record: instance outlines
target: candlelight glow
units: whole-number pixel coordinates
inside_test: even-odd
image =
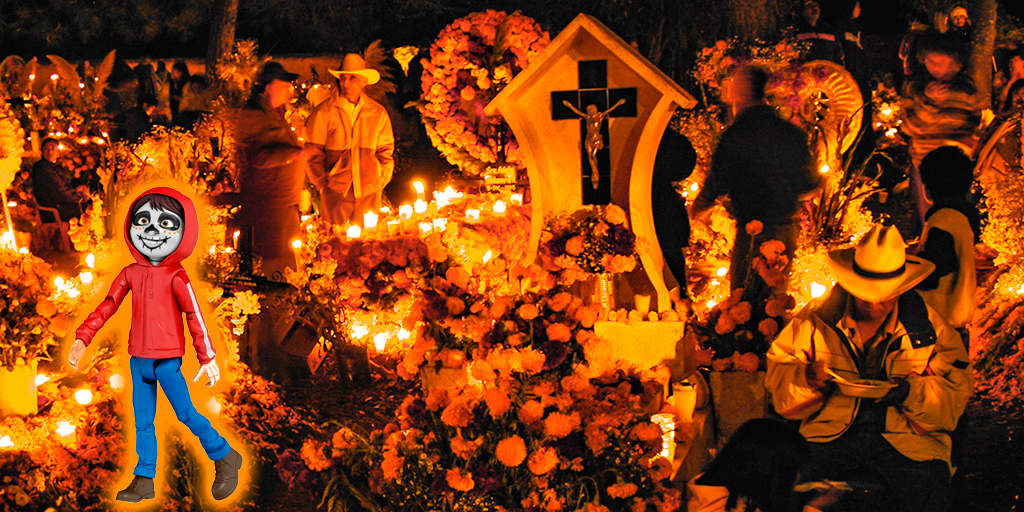
[[[302,246],[302,241],[299,239],[293,239],[291,243],[292,247],[297,250],[301,248]]]
[[[125,380],[123,376],[119,374],[114,374],[109,377],[109,382],[112,388],[116,390],[120,390],[124,388]]]
[[[426,213],[428,204],[425,200],[417,199],[414,204],[414,209],[415,213],[422,215],[422,214]]]
[[[482,263],[486,263],[492,259],[492,252],[493,251],[489,250],[483,255],[482,259]]]
[[[444,231],[447,229],[447,225],[448,219],[446,218],[433,218],[433,224],[436,231]]]
[[[690,191],[693,192],[697,192],[699,189],[699,185],[696,183],[692,183],[690,187]]]
[[[93,395],[91,391],[87,389],[83,389],[76,391],[74,395],[77,402],[83,405],[87,405],[92,402]]]
[[[670,461],[673,459],[673,454],[675,443],[675,419],[673,414],[663,413],[652,415],[651,421],[661,427],[663,438],[661,455]]]
[[[61,437],[67,437],[75,433],[75,426],[70,424],[71,423],[67,421],[63,421],[58,424],[56,431]]]
[[[95,267],[95,256],[93,253],[89,253],[86,257],[85,261],[88,268],[90,268],[90,269]]]
[[[358,323],[352,324],[352,334],[354,338],[363,338],[369,334],[369,329],[365,325]]]
[[[724,267],[721,267],[717,269],[716,274],[717,276],[721,277],[725,276],[728,272],[728,268]]]
[[[13,447],[13,443],[8,435],[7,435],[0,437],[0,448],[6,448]]]
[[[53,282],[56,287],[60,288],[64,286],[65,284],[65,280],[60,276],[56,276]]]
[[[361,236],[362,230],[359,225],[350,225],[346,231],[346,235],[350,238],[358,238]]]
[[[373,339],[377,352],[381,352],[385,349],[388,338],[388,334],[383,332],[375,335]]]
[[[8,202],[8,207],[16,207],[17,205],[18,204],[14,201],[12,200]]]
[[[372,230],[376,228],[378,223],[378,214],[369,211],[364,214],[363,225],[364,229],[368,230]]]
[[[429,234],[433,231],[433,227],[434,227],[432,222],[419,222],[419,228],[422,234]]]
[[[434,191],[433,193],[436,204],[439,209],[452,203],[453,200],[460,198],[464,195],[449,186],[442,191]]]
[[[811,290],[811,294],[812,298],[817,298],[822,296],[828,291],[826,286],[816,282],[812,282],[810,286]]]
[[[709,309],[711,309],[715,307],[716,304],[717,306],[717,302],[712,299],[709,299],[706,303],[706,307]]]
[[[510,195],[510,202],[514,205],[521,205],[523,202],[523,195],[519,193],[515,193]]]
[[[51,73],[50,79],[55,81],[59,79],[59,75],[56,73],[52,74]]]
[[[37,387],[40,386],[51,379],[51,378],[44,374],[38,374],[35,380],[35,384]]]
[[[399,207],[399,217],[404,220],[410,219],[412,215],[413,211],[413,207],[408,204],[404,204]]]
[[[410,339],[412,333],[403,328],[399,330],[397,336],[399,340],[406,340]]]
[[[424,186],[422,182],[420,181],[416,181],[412,184],[418,196],[422,198],[425,193]]]
[[[82,272],[79,276],[81,282],[86,285],[91,284],[93,280],[93,276],[92,272]]]
[[[499,200],[494,203],[493,207],[493,211],[496,213],[500,214],[504,214],[506,210],[506,205],[503,201]]]
[[[825,174],[831,171],[831,167],[827,164],[823,164],[820,169],[821,174]]]
[[[480,217],[480,211],[477,209],[466,209],[466,217],[468,221],[478,221]]]

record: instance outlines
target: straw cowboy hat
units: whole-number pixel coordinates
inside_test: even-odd
[[[906,254],[906,244],[896,227],[876,224],[861,239],[856,246],[830,251],[828,263],[839,284],[853,296],[869,302],[882,302],[895,298],[914,287],[929,275],[935,268],[934,264],[916,256]]]
[[[360,55],[353,53],[348,53],[343,59],[340,69],[328,69],[329,73],[335,77],[340,78],[342,74],[352,74],[364,77],[367,81],[367,85],[371,85],[377,83],[380,78],[380,73],[376,70],[367,68],[364,60]]]

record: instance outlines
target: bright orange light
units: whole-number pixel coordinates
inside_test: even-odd
[[[90,404],[93,398],[93,395],[91,391],[87,389],[82,389],[77,391],[76,391],[74,395],[77,402],[83,405],[87,405]]]
[[[67,421],[63,421],[58,423],[58,428],[54,431],[62,437],[67,437],[74,434],[76,429],[74,425]]]

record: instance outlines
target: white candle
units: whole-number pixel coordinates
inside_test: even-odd
[[[360,238],[362,230],[359,225],[350,225],[346,231],[346,235],[351,239]]]
[[[426,213],[428,204],[422,199],[418,199],[414,204],[414,209],[415,213],[421,215]]]
[[[378,214],[369,211],[364,214],[363,222],[363,226],[365,230],[369,231],[375,229],[378,223]]]
[[[493,211],[498,214],[504,214],[506,210],[506,205],[503,201],[499,200],[494,203],[493,207]]]
[[[480,211],[477,209],[466,209],[466,217],[468,221],[478,221],[480,217]]]
[[[303,189],[300,193],[300,201],[299,208],[301,213],[308,213],[311,208],[311,193],[307,190]]]
[[[515,193],[510,195],[510,202],[514,205],[521,205],[523,202],[523,195],[519,193]]]
[[[422,234],[426,235],[432,232],[434,227],[432,222],[419,222],[419,228]]]
[[[408,204],[404,204],[399,207],[399,215],[401,219],[406,220],[411,218],[413,211],[413,207]]]
[[[440,231],[442,232],[446,230],[448,218],[435,218],[433,220],[433,224],[436,231]]]
[[[414,181],[413,186],[416,191],[418,200],[423,200],[425,196],[425,191],[423,183],[420,181]]]

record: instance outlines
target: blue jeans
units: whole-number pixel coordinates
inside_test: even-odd
[[[210,459],[214,461],[222,459],[230,453],[231,448],[227,442],[195,408],[191,400],[185,380],[181,372],[181,358],[154,359],[131,356],[130,364],[133,386],[133,402],[137,434],[136,443],[138,462],[133,475],[151,478],[155,478],[157,453],[157,442],[154,425],[157,383],[159,383],[179,420],[197,437]]]

